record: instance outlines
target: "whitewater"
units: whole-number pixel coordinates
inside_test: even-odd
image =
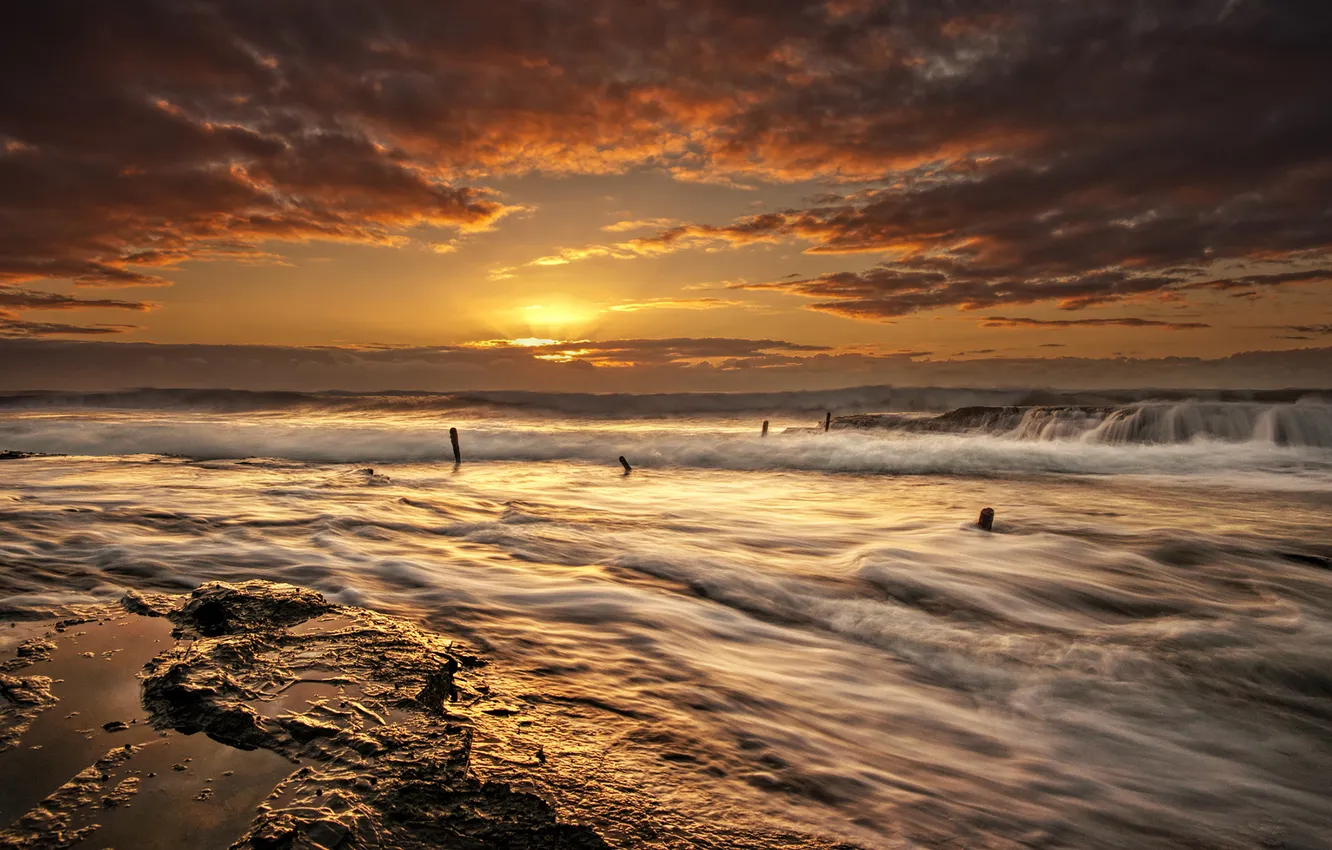
[[[636,816],[695,846],[865,847],[1324,848],[1332,821],[1332,402],[1320,392],[1075,392],[866,388],[826,392],[734,395],[372,394],[161,390],[0,395],[0,491],[0,612],[10,618],[54,616],[71,604],[116,598],[128,588],[180,591],[210,580],[272,579],[314,588],[334,600],[411,618],[482,651],[505,691],[556,709],[565,746],[601,768],[561,779],[561,753],[550,751],[548,794],[616,842],[617,824]],[[994,534],[974,527],[985,506],[997,511]],[[447,432],[458,427],[464,463],[454,466]]]

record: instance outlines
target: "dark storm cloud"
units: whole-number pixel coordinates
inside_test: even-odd
[[[740,245],[779,238],[806,240],[812,254],[873,253],[889,257],[881,269],[762,284],[767,288],[818,299],[811,308],[870,320],[943,307],[968,308],[1051,301],[1070,310],[1115,301],[1170,297],[1192,290],[1229,290],[1328,282],[1327,269],[1262,272],[1263,264],[1307,266],[1327,262],[1332,236],[1332,91],[1320,81],[1332,75],[1332,54],[1318,45],[1332,33],[1332,5],[1242,1],[1210,3],[946,4],[955,18],[937,31],[965,32],[952,40],[929,40],[932,75],[871,74],[840,89],[841,97],[808,101],[822,137],[810,150],[834,149],[830,163],[877,155],[916,164],[879,188],[850,197],[824,196],[815,205],[745,218],[723,225],[681,225],[640,241],[644,251],[713,241]],[[744,149],[774,151],[764,140],[802,125],[794,112],[746,136]]]
[[[648,254],[710,243],[805,239],[816,254],[885,254],[884,270],[768,284],[818,301],[813,308],[871,320],[927,309],[1057,301],[1067,308],[1195,291],[1326,282],[1299,269],[1321,264],[1332,248],[1332,50],[1332,7],[1323,0],[1223,0],[1039,2],[1032,0],[838,0],[645,0],[641,2],[510,0],[466,4],[406,0],[170,2],[163,0],[23,4],[8,12],[0,49],[0,282],[59,277],[106,285],[161,283],[164,268],[190,258],[242,258],[267,240],[332,239],[393,245],[414,224],[487,227],[507,210],[483,185],[490,174],[616,172],[648,164],[687,179],[746,181],[822,178],[868,183],[870,190],[817,196],[812,205],[716,225],[681,225],[627,245]]]

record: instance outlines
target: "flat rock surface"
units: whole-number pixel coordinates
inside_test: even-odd
[[[471,766],[479,722],[511,715],[518,708],[490,690],[479,671],[483,663],[441,637],[385,615],[330,604],[315,592],[255,580],[238,585],[208,584],[186,597],[132,593],[115,609],[93,609],[32,635],[17,634],[0,653],[0,815],[0,847],[62,847],[406,848],[599,848],[608,846],[592,828],[562,819],[543,798],[505,782],[480,779]],[[545,763],[544,749],[510,742],[507,765],[539,772]]]

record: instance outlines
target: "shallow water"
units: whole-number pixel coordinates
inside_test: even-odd
[[[93,835],[76,846],[132,847],[144,850],[226,846],[249,826],[256,808],[271,787],[294,769],[289,761],[266,750],[243,751],[215,742],[202,733],[188,736],[153,729],[141,702],[137,674],[151,658],[172,646],[171,623],[165,619],[120,615],[78,623],[59,633],[30,628],[5,629],[27,637],[47,636],[55,646],[49,658],[19,669],[19,674],[51,677],[51,691],[60,702],[40,713],[15,748],[0,753],[0,831],[41,803],[49,808],[35,819],[68,816],[67,834],[97,824]],[[103,776],[89,792],[75,792],[62,801],[60,788],[94,763]],[[0,661],[12,659],[15,642],[7,639],[0,647]],[[127,726],[108,730],[103,724],[116,720]],[[81,806],[75,802],[81,795],[89,800]]]
[[[0,448],[76,454],[0,464],[0,606],[11,612],[40,612],[137,587],[188,589],[207,579],[272,578],[315,587],[334,599],[414,617],[485,648],[508,684],[587,708],[571,720],[614,730],[606,757],[645,800],[751,831],[780,828],[868,846],[1325,847],[1332,814],[1326,779],[1332,760],[1332,448],[1252,438],[1113,443],[989,434],[779,433],[815,423],[803,408],[642,418],[483,410],[320,409],[232,410],[42,406],[12,409],[0,417]],[[464,465],[452,467],[447,426],[461,428]],[[995,535],[971,527],[980,507],[998,511]],[[759,439],[759,418],[772,419],[773,435]],[[618,454],[637,468],[623,476]]]

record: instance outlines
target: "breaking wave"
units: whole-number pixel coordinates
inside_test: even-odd
[[[491,427],[478,423],[461,431],[464,461],[568,461],[607,464],[618,469],[617,456],[626,455],[636,469],[689,468],[751,471],[772,470],[901,475],[1015,475],[1036,474],[1218,476],[1239,481],[1257,475],[1282,479],[1265,485],[1285,489],[1332,489],[1332,453],[1319,447],[1283,445],[1271,441],[1227,442],[1197,440],[1166,445],[1091,443],[1075,440],[1024,440],[982,435],[932,434],[881,435],[845,430],[824,433],[783,433],[760,439],[759,434],[695,430],[691,427],[618,429],[586,427],[568,430]],[[0,421],[0,446],[30,452],[94,456],[166,455],[198,460],[261,458],[298,462],[347,463],[452,463],[448,433],[438,425],[254,422],[140,422],[39,419]]]
[[[1307,398],[1296,403],[1210,402],[1194,401],[1101,407],[1079,406],[1042,406],[964,407],[933,416],[895,414],[849,416],[838,421],[839,427],[861,427],[903,432],[988,435],[1019,440],[1044,441],[1071,440],[1115,445],[1132,444],[1180,444],[1204,439],[1237,442],[1251,441],[1294,446],[1332,448],[1332,404]]]

